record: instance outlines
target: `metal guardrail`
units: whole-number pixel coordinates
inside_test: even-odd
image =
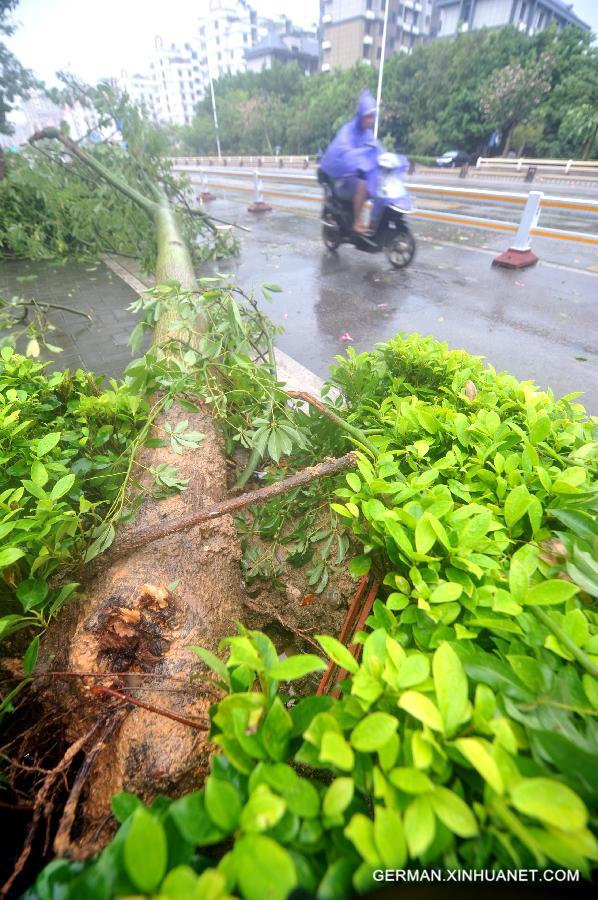
[[[476,169],[522,172],[524,168],[560,173],[568,175],[598,175],[598,160],[572,160],[550,159],[494,157],[489,158],[479,157],[476,163]]]
[[[519,242],[525,242],[521,235],[521,226],[525,219],[529,220],[527,239],[532,235],[576,242],[598,246],[598,234],[537,226],[537,220],[541,207],[598,213],[598,201],[546,195],[540,191],[525,193],[492,191],[484,189],[453,187],[445,185],[431,185],[408,181],[409,190],[416,198],[420,195],[437,195],[446,197],[488,201],[509,204],[510,207],[518,205],[523,207],[520,223],[462,214],[448,213],[422,208],[413,209],[409,214],[420,218],[447,222],[509,233],[517,233]],[[320,203],[322,199],[321,193],[303,193],[264,189],[261,181],[281,182],[305,186],[319,184],[314,174],[292,174],[252,170],[245,168],[212,168],[209,175],[237,180],[253,179],[255,187],[210,180],[210,188],[218,187],[233,191],[255,194],[254,202],[261,202],[263,197],[268,197]],[[208,181],[206,169],[196,164],[180,166],[177,159],[174,167],[199,173],[204,191]],[[529,212],[531,203],[537,210],[535,218]]]

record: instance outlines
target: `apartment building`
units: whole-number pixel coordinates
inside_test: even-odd
[[[253,46],[245,51],[246,71],[260,72],[271,67],[275,63],[297,62],[301,71],[307,75],[312,74],[319,69],[319,47],[316,31],[307,31],[294,25],[289,18],[283,15],[277,20],[262,23],[268,30],[266,36],[262,38]]]
[[[390,4],[389,8],[385,55],[397,52],[409,52],[429,36],[432,18],[432,0],[320,0],[320,22],[322,71],[348,67],[359,61],[376,66],[382,55],[382,41],[386,1]]]
[[[199,20],[198,41],[200,52],[200,63],[206,74],[210,72],[212,79],[216,79],[226,74],[233,74],[245,70],[245,53],[267,34],[266,21],[258,17],[256,10],[252,8],[246,0],[210,0],[208,12]]]
[[[573,3],[567,3],[562,0],[435,0],[434,32],[437,37],[453,36],[459,32],[487,27],[501,27],[507,25],[512,25],[530,36],[544,29],[553,22],[559,27],[570,25],[590,30],[590,26],[581,20],[573,11]]]

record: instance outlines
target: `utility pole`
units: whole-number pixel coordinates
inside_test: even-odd
[[[220,161],[222,157],[219,136],[219,130],[213,83],[210,64],[209,49],[207,55],[207,62],[208,76],[210,88],[212,106],[217,148],[218,158]]]
[[[382,41],[381,54],[378,81],[376,104],[377,108],[374,130],[374,137],[377,139],[380,116],[380,108],[383,74],[385,56],[389,8],[391,0],[386,0],[384,14],[384,19]]]

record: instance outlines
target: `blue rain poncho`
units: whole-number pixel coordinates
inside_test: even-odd
[[[362,124],[363,117],[369,113],[376,111],[376,103],[370,91],[366,89],[360,94],[355,117],[341,127],[325,152],[320,164],[321,169],[331,178],[345,178],[361,172],[369,182],[368,176],[375,169],[378,156],[384,150],[374,137],[372,130],[364,128]]]

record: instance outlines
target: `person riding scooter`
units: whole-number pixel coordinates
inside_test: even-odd
[[[359,98],[355,117],[341,127],[323,155],[320,164],[321,171],[333,180],[335,194],[342,200],[352,200],[354,217],[353,230],[358,233],[364,233],[368,230],[362,223],[360,217],[361,211],[368,197],[368,177],[376,169],[378,155],[384,150],[372,134],[377,111],[375,99],[369,91],[365,88]]]

